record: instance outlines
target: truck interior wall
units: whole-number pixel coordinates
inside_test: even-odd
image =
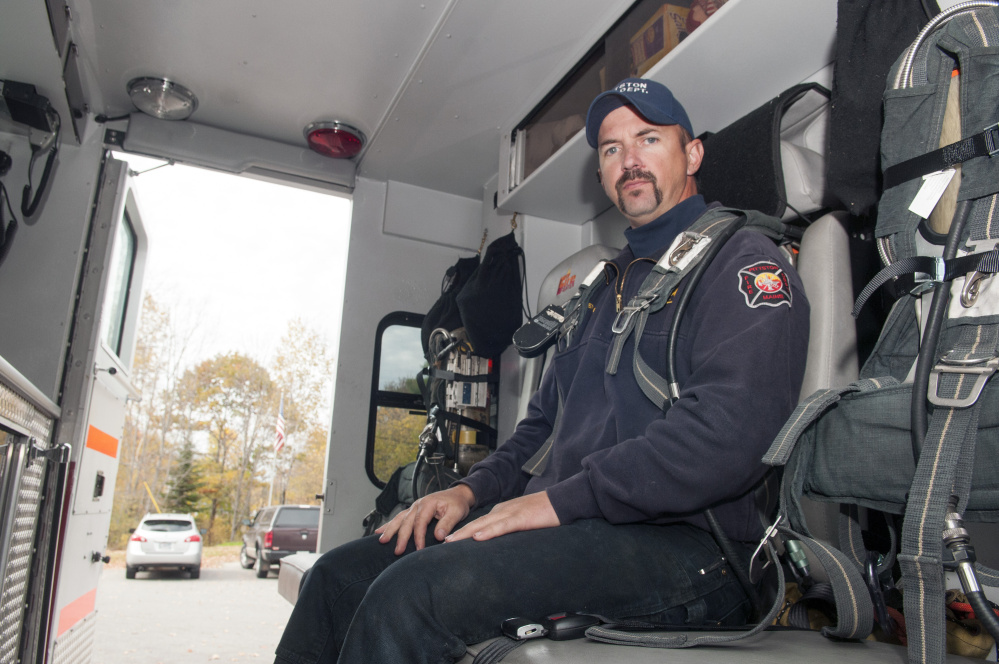
[[[423,314],[439,296],[443,271],[459,257],[477,249],[478,239],[472,248],[459,248],[387,232],[387,227],[411,233],[418,228],[428,228],[430,236],[441,237],[452,231],[462,238],[461,223],[475,228],[469,237],[481,236],[479,202],[415,187],[359,177],[353,195],[353,205],[332,422],[326,467],[319,550],[324,551],[359,536],[364,515],[372,509],[378,490],[363,471],[366,445],[369,399],[374,358],[375,331],[382,318],[396,310]]]
[[[367,418],[358,414],[367,412],[374,358],[374,332],[381,318],[394,311],[425,313],[437,299],[443,272],[458,259],[478,250],[484,229],[488,231],[487,243],[510,232],[512,213],[493,209],[493,187],[485,186],[481,202],[399,183],[359,178],[354,193],[342,327],[339,348],[333,417],[327,461],[324,506],[319,548],[322,552],[360,535],[362,518],[371,509],[378,490],[363,472]],[[531,306],[533,310],[541,280],[558,261],[581,248],[583,226],[518,215],[516,238],[524,249]],[[512,431],[521,390],[520,359],[511,347],[500,358],[501,383],[499,424],[501,440]]]
[[[8,257],[0,267],[0,344],[0,355],[50,398],[57,401],[79,272],[103,147],[96,137],[88,140],[81,147],[63,139],[45,196],[34,216],[25,220],[20,209],[22,188],[27,183],[30,151],[27,135],[0,133],[0,148],[12,155],[13,166],[3,180],[16,216],[20,223]],[[36,192],[44,166],[44,158],[38,157],[32,179]]]

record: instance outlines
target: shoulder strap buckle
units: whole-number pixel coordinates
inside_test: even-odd
[[[929,378],[927,398],[933,405],[952,408],[966,408],[975,404],[990,377],[999,369],[999,358],[993,357],[983,364],[981,359],[966,361],[944,358],[931,370]],[[938,390],[940,374],[965,374],[978,376],[969,394],[962,398],[955,397],[949,398],[940,396]]]
[[[649,307],[651,301],[646,299],[641,301],[637,306],[629,305],[624,307],[618,312],[612,327],[612,332],[616,335],[621,334],[629,330],[634,316],[641,311]]]
[[[984,128],[983,133],[986,145],[988,156],[991,157],[999,151],[999,123],[997,123]]]

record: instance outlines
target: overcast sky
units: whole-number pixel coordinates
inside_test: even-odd
[[[144,289],[169,309],[179,329],[195,328],[191,352],[187,358],[191,363],[228,351],[241,351],[268,365],[290,320],[300,318],[323,335],[336,354],[343,290],[351,205],[349,199],[181,165],[167,166],[143,173],[162,162],[128,155],[115,155],[128,161],[131,169],[140,173],[132,181],[150,245]]]

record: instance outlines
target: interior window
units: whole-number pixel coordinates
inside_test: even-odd
[[[136,236],[127,211],[117,229],[109,271],[109,277],[103,310],[101,337],[110,350],[120,357],[122,337],[136,252]]]
[[[385,317],[379,324],[376,335],[375,357],[365,465],[368,476],[377,486],[383,486],[397,468],[416,460],[419,436],[426,422],[425,407],[418,387],[417,376],[426,365],[421,344],[420,333],[423,315],[402,312],[395,312]]]

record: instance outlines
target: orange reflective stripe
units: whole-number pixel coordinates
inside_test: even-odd
[[[61,636],[66,631],[95,610],[97,588],[94,589],[65,606],[60,612],[57,632],[57,636]]]
[[[86,443],[86,447],[116,459],[119,440],[91,425],[89,428]]]

